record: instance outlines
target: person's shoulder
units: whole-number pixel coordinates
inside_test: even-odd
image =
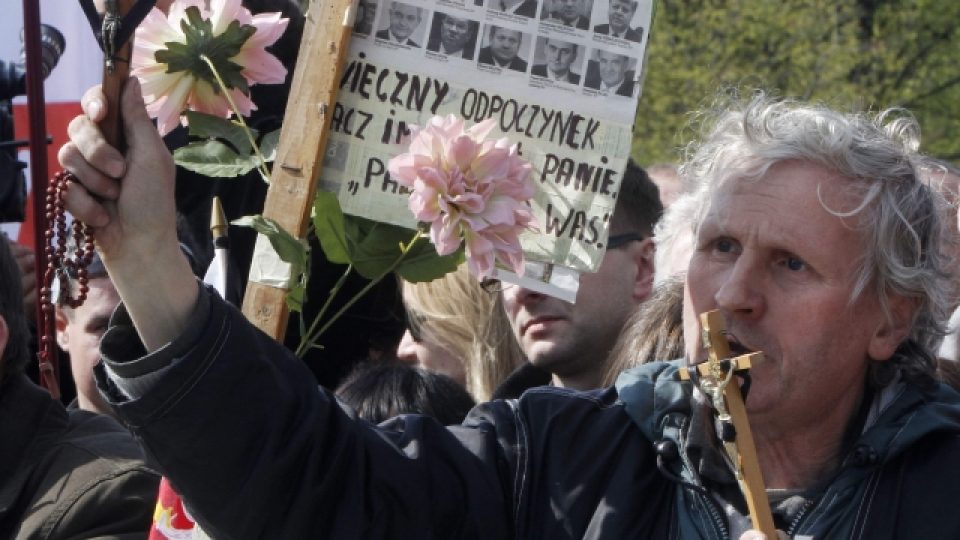
[[[589,20],[587,17],[581,16],[578,20],[576,27],[579,29],[584,30],[588,30],[589,28]]]
[[[515,14],[527,17],[535,17],[538,4],[537,0],[524,0],[520,6],[516,11]]]
[[[609,24],[601,24],[595,26],[593,32],[599,34],[608,34],[610,33],[609,28]]]
[[[158,478],[155,472],[146,465],[143,452],[129,431],[111,417],[82,410],[70,410],[68,414],[68,422],[66,427],[49,450],[55,455],[50,463],[55,468],[61,466],[72,466],[73,475],[87,478],[88,483],[115,478],[123,474],[144,475]]]
[[[572,84],[579,84],[580,80],[580,74],[570,71],[567,76],[568,82]]]
[[[517,56],[512,59],[510,66],[512,70],[519,71],[526,71],[528,65],[526,61]]]
[[[521,396],[517,402],[518,410],[524,414],[539,417],[548,418],[558,414],[565,417],[569,420],[578,417],[584,418],[599,414],[610,414],[617,415],[622,414],[622,406],[616,388],[612,387],[586,391],[582,391],[552,386],[541,386],[528,389]]]
[[[642,27],[638,27],[636,28],[628,28],[625,34],[625,38],[630,41],[638,43],[642,41],[644,28]]]
[[[533,66],[531,72],[532,75],[547,77],[546,70],[547,68],[545,64],[539,64]]]
[[[35,490],[30,505],[36,510],[26,513],[20,530],[42,530],[55,531],[54,537],[88,537],[87,533],[98,531],[97,536],[108,535],[112,538],[142,537],[149,528],[159,483],[159,475],[144,463],[142,451],[128,431],[110,417],[79,410],[69,411],[66,425],[41,451],[42,455],[32,476]]]
[[[376,32],[375,37],[382,39],[389,39],[389,31],[388,29],[384,29]]]

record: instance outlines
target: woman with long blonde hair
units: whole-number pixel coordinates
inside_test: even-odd
[[[488,401],[494,390],[512,371],[526,360],[512,333],[501,304],[500,296],[483,289],[477,279],[468,273],[465,264],[456,270],[434,281],[419,283],[402,282],[403,301],[408,315],[408,328],[397,349],[397,356],[402,361],[416,364],[425,369],[442,373],[461,383],[478,403]]]

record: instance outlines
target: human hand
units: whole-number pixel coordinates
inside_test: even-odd
[[[127,149],[125,155],[107,142],[97,124],[106,114],[107,104],[99,86],[87,91],[80,102],[85,114],[74,119],[68,127],[70,141],[60,149],[60,163],[77,177],[77,182],[70,185],[64,198],[64,208],[92,228],[100,256],[148,351],[156,350],[181,334],[196,303],[199,288],[177,240],[174,194],[175,168],[172,157],[146,112],[139,83],[134,77],[125,83],[120,100],[121,114]]]
[[[85,114],[75,118],[68,127],[70,141],[61,148],[59,155],[60,163],[78,178],[79,182],[70,186],[65,197],[65,208],[77,218],[93,228],[98,248],[105,263],[109,265],[132,265],[168,252],[171,245],[176,247],[175,208],[173,193],[175,169],[172,158],[145,110],[138,81],[133,77],[125,83],[120,102],[127,148],[126,156],[108,143],[96,123],[106,116],[107,104],[99,86],[87,91],[80,102]]]

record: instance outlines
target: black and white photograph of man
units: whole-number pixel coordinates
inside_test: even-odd
[[[388,11],[381,21],[381,29],[376,34],[376,38],[412,47],[420,47],[419,43],[413,38],[422,33],[421,26],[423,8],[418,7],[392,0]]]
[[[454,16],[446,13],[435,12],[428,41],[427,50],[451,57],[457,57],[472,60],[475,52],[479,23],[468,19]]]
[[[538,4],[538,0],[489,0],[488,7],[492,10],[509,14],[513,14],[529,18],[535,17],[537,12]]]
[[[604,50],[595,50],[594,59],[589,60],[585,80],[586,87],[608,94],[630,97],[634,94],[634,74],[633,65],[635,61],[629,57]]]
[[[609,0],[607,15],[609,23],[596,25],[593,30],[595,34],[609,35],[615,37],[638,43],[642,42],[644,29],[640,26],[633,28],[630,25],[637,10],[638,4],[638,0]]]
[[[590,15],[592,7],[592,0],[546,0],[541,19],[550,22],[577,29],[586,30],[590,28]]]
[[[358,0],[358,8],[357,15],[353,30],[353,34],[367,36],[373,31],[377,5],[375,0]]]
[[[487,45],[480,50],[478,57],[478,63],[526,73],[528,63],[521,56],[521,49],[529,49],[529,44],[524,44],[524,34],[518,31],[493,25],[488,25]]]
[[[553,38],[539,37],[535,57],[536,62],[531,70],[531,75],[563,83],[577,85],[580,81],[580,74],[576,72],[581,65],[583,59],[579,52],[578,45]]]

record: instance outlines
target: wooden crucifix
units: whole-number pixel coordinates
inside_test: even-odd
[[[770,539],[778,538],[775,528],[744,403],[739,384],[734,379],[734,372],[748,370],[753,360],[761,359],[763,353],[757,352],[731,358],[727,340],[725,320],[717,310],[700,314],[703,344],[708,353],[707,361],[696,366],[696,376],[692,377],[689,369],[680,369],[681,380],[695,379],[698,385],[711,401],[711,405],[716,412],[717,434],[733,467],[735,475],[746,500],[753,528],[762,532]]]
[[[342,69],[350,40],[354,14],[353,0],[311,0],[306,16],[306,21],[278,146],[278,153],[272,173],[262,215],[275,221],[294,237],[305,237],[327,142],[332,112],[336,101]],[[285,300],[287,288],[258,279],[258,253],[270,258],[275,256],[262,234],[258,239],[255,255],[242,306],[243,313],[253,324],[276,339],[282,340],[289,316]]]

